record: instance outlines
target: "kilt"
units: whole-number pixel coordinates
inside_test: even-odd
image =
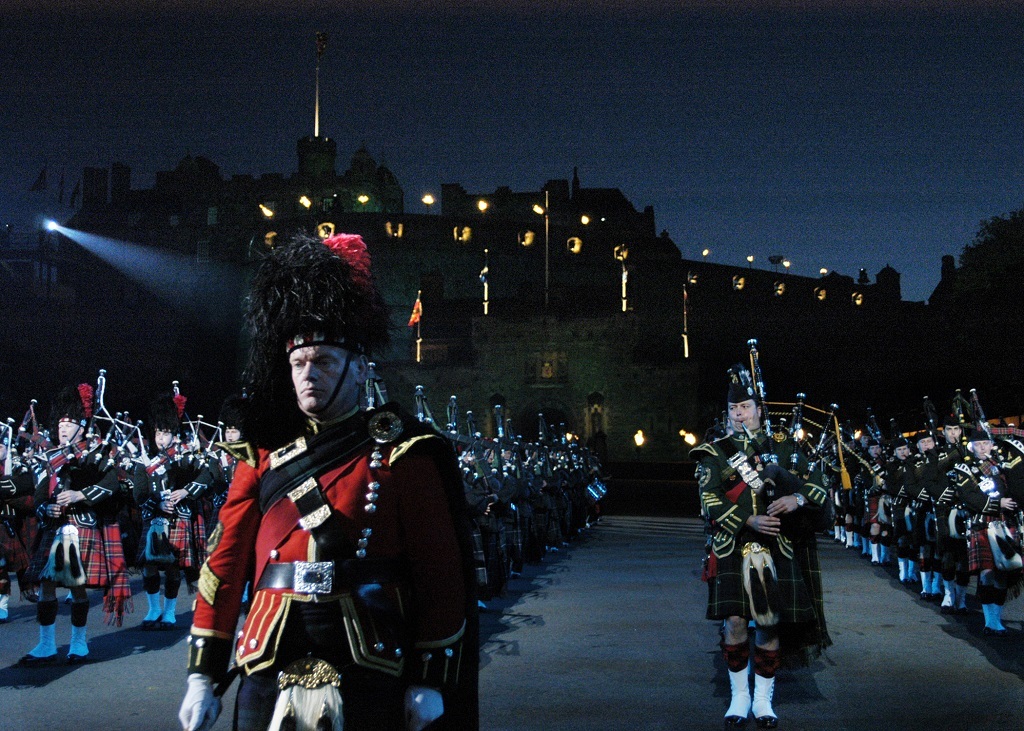
[[[205,560],[206,552],[205,521],[200,513],[193,517],[192,521],[179,517],[172,519],[168,527],[168,541],[177,561],[177,566],[184,569],[200,567]],[[149,565],[145,556],[148,532],[152,522],[145,522],[143,530],[143,538],[140,542],[136,565],[141,566]]]
[[[968,560],[969,571],[974,574],[989,570],[997,570],[988,538],[987,527],[990,520],[986,519],[984,523],[972,528],[969,537]]]
[[[19,516],[4,516],[0,521],[0,557],[4,562],[4,570],[13,573],[21,572],[29,566],[31,560],[30,545],[35,532],[30,530],[29,519]]]
[[[737,537],[736,548],[727,556],[717,558],[716,575],[708,579],[709,595],[706,617],[711,620],[723,620],[732,616],[737,616],[752,619],[748,598],[743,587],[742,560],[742,546],[747,542],[756,541],[769,548],[775,568],[782,606],[777,607],[781,623],[815,623],[817,619],[811,594],[804,581],[800,568],[795,560],[785,558],[781,553],[775,540],[753,532],[744,530]]]
[[[506,555],[509,561],[514,564],[520,564],[523,560],[523,535],[520,517],[516,513],[515,520],[506,520],[504,534],[504,546]]]
[[[880,524],[878,517],[879,499],[877,495],[869,497],[866,508],[863,522],[865,526]]]
[[[97,527],[77,525],[80,557],[86,578],[84,586],[90,588],[105,588],[109,586],[110,580],[101,530]],[[47,564],[51,548],[56,537],[58,525],[41,530],[41,540],[29,567],[27,579],[30,583],[40,583],[39,575]]]

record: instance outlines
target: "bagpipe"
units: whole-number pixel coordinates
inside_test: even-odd
[[[568,436],[566,426],[561,424],[557,436],[542,412],[538,414],[538,437],[536,441],[526,441],[514,432],[511,419],[505,415],[505,406],[499,403],[493,406],[494,436],[486,437],[479,429],[473,412],[467,409],[464,420],[460,420],[458,401],[456,395],[451,396],[447,405],[445,429],[439,429],[428,404],[423,386],[417,386],[414,393],[416,418],[423,423],[429,424],[450,440],[459,454],[470,452],[474,459],[477,479],[485,479],[494,475],[503,474],[520,478],[528,471],[547,479],[549,486],[555,485],[555,472],[559,469],[583,469],[597,460],[590,451]],[[600,499],[608,490],[601,482],[590,496]],[[595,471],[600,474],[600,465]]]
[[[818,470],[823,475],[831,471],[839,474],[844,490],[853,487],[843,456],[837,405],[832,403],[827,410],[807,404],[805,393],[799,392],[794,402],[771,402],[767,398],[756,339],[749,339],[752,380],[746,384],[742,372],[737,374],[741,383],[752,387],[756,403],[761,409],[765,438],[759,443],[744,425],[744,431],[762,463],[774,462],[791,476],[782,475],[783,480],[767,480],[765,497],[768,504],[778,497],[794,493],[813,471]],[[812,511],[802,510],[783,516],[783,533],[793,539],[831,528],[834,522],[835,508],[832,500],[826,500],[823,509]],[[787,437],[793,442],[793,450],[784,464],[780,463],[774,445],[786,441]],[[773,417],[778,418],[779,428],[773,426]],[[806,464],[801,464],[801,454],[806,460]]]
[[[797,473],[801,453],[806,459],[810,469],[818,468],[824,471],[828,469],[839,474],[844,489],[850,489],[852,484],[843,455],[842,442],[836,404],[831,404],[827,410],[808,404],[804,392],[797,393],[794,402],[771,401],[767,399],[756,339],[749,339],[752,378],[751,384],[757,404],[762,410],[764,430],[767,437],[759,451],[762,461],[778,462],[772,443],[787,436],[794,441],[795,447],[784,467],[793,473]],[[777,430],[772,424],[773,417],[778,418],[780,426]]]
[[[89,396],[87,404],[83,401],[88,421],[81,438],[75,442],[45,450],[37,458],[55,472],[67,465],[96,468],[101,477],[115,467],[133,432],[139,426],[130,424],[122,413],[112,416],[105,404],[106,384],[106,371],[100,368],[95,388],[89,393],[88,387],[83,387]],[[30,408],[34,420],[34,400]]]

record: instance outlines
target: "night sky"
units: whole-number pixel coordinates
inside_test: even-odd
[[[284,4],[223,2],[216,14],[195,9],[213,3],[131,3],[160,10],[105,11],[116,3],[7,0],[0,26],[0,221],[23,228],[39,213],[71,215],[55,203],[62,169],[66,201],[84,166],[130,165],[135,188],[152,186],[155,171],[173,168],[185,154],[208,156],[225,174],[294,173],[296,139],[313,133],[314,32],[331,36],[322,66],[322,133],[338,140],[340,174],[361,144],[395,173],[406,191],[406,210],[422,213],[421,195],[456,181],[472,192],[538,189],[548,179],[569,178],[576,166],[585,187],[619,187],[638,208],[654,205],[658,231],[665,229],[689,258],[708,246],[713,261],[744,265],[748,253],[763,267],[772,253],[789,256],[795,273],[813,275],[823,266],[855,277],[860,266],[873,274],[889,263],[902,273],[904,299],[926,300],[939,278],[940,256],[959,253],[985,219],[1024,207],[1024,11],[1019,4],[991,2],[832,3],[561,2],[541,3],[305,2]],[[48,194],[27,192],[44,164],[48,167]]]

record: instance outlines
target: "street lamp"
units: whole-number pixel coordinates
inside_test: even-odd
[[[755,259],[754,255],[751,254],[746,257],[746,261],[748,262],[748,265],[751,269],[753,263]]]
[[[435,197],[432,194],[428,193],[421,198],[421,200],[426,207],[429,216],[432,207],[436,201]]]
[[[637,430],[633,437],[636,449],[637,460],[639,461],[641,452],[641,449],[645,443],[646,439],[643,430]]]

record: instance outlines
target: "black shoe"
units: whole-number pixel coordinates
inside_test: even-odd
[[[778,718],[773,716],[764,716],[756,719],[758,729],[775,729],[778,725]]]
[[[158,620],[155,625],[155,629],[162,631],[171,630],[176,627],[176,623],[167,622],[162,620]]]
[[[744,727],[748,717],[732,716],[726,716],[724,719],[724,727],[727,729],[735,729]]]
[[[1008,631],[1006,628],[1000,629],[996,629],[985,626],[983,629],[983,634],[987,636],[991,636],[1002,637],[1008,635]]]
[[[66,659],[66,664],[71,665],[75,665],[84,663],[88,661],[88,656],[85,655],[69,654]]]
[[[160,620],[143,620],[141,624],[141,629],[146,630],[152,630],[157,629]]]
[[[58,655],[55,653],[52,655],[40,657],[27,654],[18,660],[17,665],[21,667],[25,667],[29,668],[34,667],[41,667],[54,664],[58,660]]]

